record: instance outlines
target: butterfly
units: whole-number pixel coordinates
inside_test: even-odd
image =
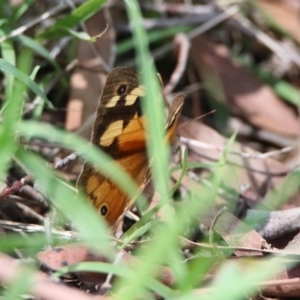
[[[147,154],[145,124],[145,116],[141,109],[141,101],[146,101],[143,98],[146,94],[145,86],[139,84],[138,75],[134,70],[127,68],[115,68],[109,74],[100,99],[100,103],[97,109],[95,121],[93,125],[91,137],[91,142],[99,147],[108,154],[128,173],[141,190],[146,186],[147,181],[149,181],[149,160]],[[115,226],[132,205],[135,199],[129,199],[127,195],[111,180],[101,173],[94,167],[85,162],[77,183],[79,189],[83,190],[88,199],[106,220],[110,226]],[[178,95],[173,101],[166,124],[166,138],[172,146],[177,138],[176,131],[183,104],[184,99],[182,95]]]

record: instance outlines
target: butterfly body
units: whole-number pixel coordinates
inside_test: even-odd
[[[91,141],[112,157],[112,163],[116,162],[128,173],[139,187],[143,187],[147,178],[149,177],[149,163],[146,146],[145,117],[142,112],[141,105],[142,98],[146,93],[144,86],[139,84],[136,71],[126,68],[115,68],[108,76],[97,111],[96,118],[93,127]],[[128,199],[127,195],[115,184],[92,166],[84,162],[83,170],[78,180],[78,185],[86,194],[88,198],[99,211],[100,214],[105,217],[109,225],[113,226],[132,204],[132,199]],[[183,96],[178,103],[178,108],[173,117],[170,114],[167,124],[167,138],[172,144],[175,137],[178,117],[180,113],[183,101]]]

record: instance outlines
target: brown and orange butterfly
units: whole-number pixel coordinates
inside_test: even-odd
[[[139,85],[137,73],[133,70],[126,68],[116,68],[109,74],[97,109],[96,118],[92,129],[91,142],[99,147],[108,154],[130,175],[137,185],[142,190],[149,178],[149,161],[147,156],[145,124],[145,117],[142,112],[140,102],[144,101],[143,97],[146,93],[144,85]],[[100,213],[106,220],[110,226],[114,226],[131,206],[135,199],[130,199],[119,187],[93,167],[85,162],[82,171],[78,180],[79,189],[83,189],[88,198]],[[171,145],[176,141],[176,130],[184,99],[181,94],[175,98],[169,111],[169,115],[166,125],[167,139]]]

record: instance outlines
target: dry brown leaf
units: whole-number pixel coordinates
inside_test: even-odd
[[[81,262],[107,262],[106,258],[102,256],[93,254],[86,246],[77,244],[71,244],[60,247],[58,247],[39,252],[37,255],[39,262],[48,268],[52,270],[58,270],[64,266],[70,265],[77,264]],[[98,284],[103,283],[106,277],[106,274],[97,273],[89,272],[83,272],[78,274],[81,280],[85,282]],[[175,285],[175,278],[170,268],[163,266],[159,268],[158,276],[161,282],[166,285],[171,286]],[[122,263],[129,265],[133,265],[138,263],[138,259],[130,254],[123,250],[118,250],[117,254],[118,253],[122,254]]]
[[[220,99],[226,102],[230,110],[233,114],[246,120],[254,126],[280,134],[292,137],[296,137],[300,135],[299,119],[293,109],[275,95],[270,87],[262,83],[253,75],[241,67],[233,63],[228,54],[227,48],[221,45],[215,45],[211,43],[203,37],[197,37],[194,41],[191,48],[190,60],[197,70],[199,76],[213,89],[218,90]],[[279,120],[284,120],[284,127],[280,121]],[[216,83],[222,84],[217,88]]]
[[[83,292],[77,289],[68,287],[58,283],[54,282],[46,275],[41,272],[35,271],[31,274],[30,281],[29,292],[36,296],[35,300],[36,299],[53,300],[61,299],[68,300],[101,300],[108,299],[107,297],[98,295],[97,296],[93,296]],[[20,278],[20,274],[26,274],[25,270],[24,270],[19,261],[1,253],[0,256],[0,278],[1,284],[10,285],[14,282]]]
[[[264,12],[268,15],[280,26],[295,38],[299,44],[300,40],[300,33],[299,29],[300,25],[300,20],[299,16],[300,8],[300,2],[297,0],[288,0],[290,1],[284,0],[259,0],[258,4],[262,8]]]
[[[269,190],[272,189],[282,182],[289,171],[289,168],[275,159],[269,158],[260,159],[256,158],[247,158],[231,153],[227,157],[227,164],[224,170],[224,174],[227,174],[223,178],[225,184],[242,194],[243,190],[243,187],[247,186],[251,188],[257,200]],[[188,147],[194,154],[194,161],[206,163],[219,161],[223,152],[221,149],[224,149],[228,140],[211,128],[199,122],[191,120],[187,120],[184,124],[179,127],[178,131],[181,136],[208,144],[216,148],[207,149],[190,144]],[[235,142],[231,150],[240,153],[248,153],[252,155],[258,154],[259,152],[244,146],[241,143]]]
[[[254,230],[236,217],[228,211],[223,211],[219,216],[218,215],[213,227],[214,231],[221,235],[222,237],[227,243],[230,246],[242,247],[258,249],[262,249],[263,242],[263,238]],[[234,252],[237,257],[246,256],[256,256],[262,255],[262,253],[249,251],[235,250]],[[213,221],[211,217],[209,219],[203,220],[207,225]]]

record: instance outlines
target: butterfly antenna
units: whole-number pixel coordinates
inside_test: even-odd
[[[203,115],[197,117],[193,119],[192,118],[193,122],[194,120],[198,120],[203,118],[207,116],[216,112],[216,110],[213,110]],[[178,128],[179,128],[189,123],[191,120],[190,120],[187,121],[179,125]]]

